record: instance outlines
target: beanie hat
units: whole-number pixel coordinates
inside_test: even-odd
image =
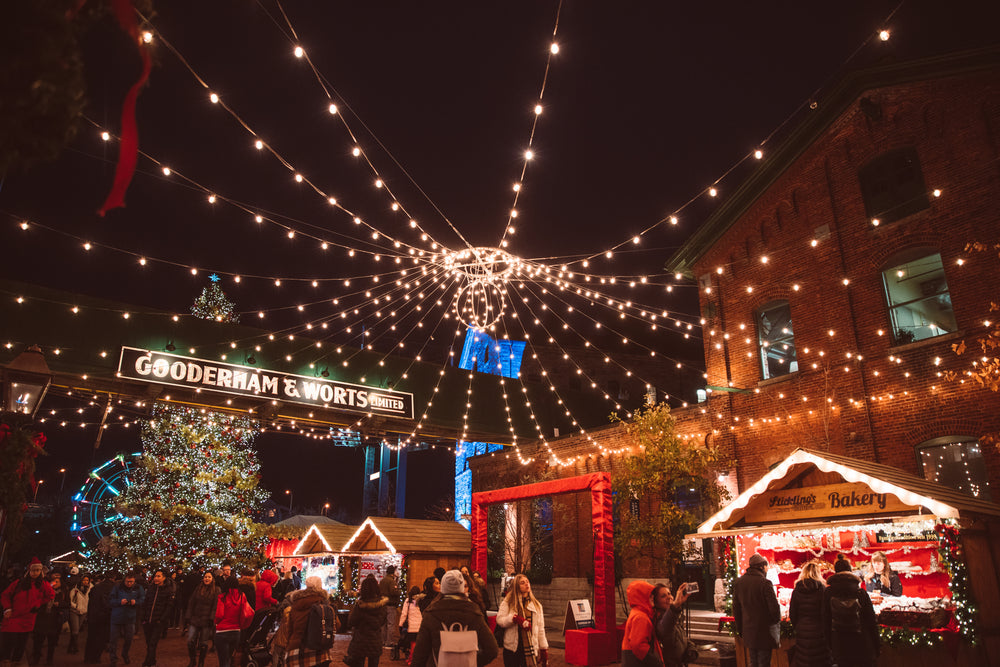
[[[442,594],[464,594],[466,591],[466,583],[464,577],[460,571],[456,570],[451,570],[445,573],[441,581],[441,590]]]
[[[749,560],[749,567],[753,568],[766,569],[768,562],[766,558],[758,553],[754,553]]]
[[[834,571],[837,573],[849,571],[852,569],[850,562],[842,555],[839,555],[834,565]]]
[[[33,557],[29,563],[29,567],[31,565],[37,564],[41,565],[42,564],[40,560],[36,557]]]

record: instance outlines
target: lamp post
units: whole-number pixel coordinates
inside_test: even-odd
[[[44,482],[43,478],[36,481],[32,504],[36,504],[38,492],[40,487]]]
[[[328,515],[328,512],[330,508],[330,503],[328,502],[324,504],[324,508],[323,515],[326,516]]]
[[[2,388],[2,411],[27,416],[30,420],[34,417],[52,381],[52,373],[46,363],[40,347],[36,345],[32,345],[19,354],[10,364],[0,367],[0,376]]]
[[[293,494],[291,490],[286,489],[285,494],[289,496],[289,514],[291,514],[292,510],[292,506]]]
[[[60,494],[62,494],[64,489],[66,470],[65,468],[61,468],[59,471],[61,474]]]

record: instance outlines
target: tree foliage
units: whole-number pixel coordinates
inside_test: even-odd
[[[712,511],[729,498],[728,491],[717,481],[720,470],[720,457],[715,448],[682,440],[675,432],[675,420],[666,403],[644,406],[635,413],[632,422],[623,423],[627,438],[634,452],[617,463],[612,478],[618,516],[615,532],[616,550],[620,558],[630,559],[647,557],[664,560],[670,569],[677,569],[687,555],[684,536],[692,532],[708,511]]]
[[[16,416],[9,414],[4,417],[10,421],[0,421],[0,527],[0,539],[5,540],[9,543],[17,543],[22,531],[22,518],[29,494],[29,488],[34,489],[37,483],[34,477],[36,456],[44,453],[45,436],[34,429],[30,422],[24,423],[18,421]]]
[[[128,518],[110,539],[99,544],[96,551],[103,567],[130,568],[140,565],[215,565],[227,558],[238,564],[259,566],[270,528],[254,522],[250,516],[268,494],[259,487],[259,464],[251,445],[258,431],[250,419],[221,413],[157,405],[152,418],[143,427],[143,457],[130,486],[121,495],[118,510]]]

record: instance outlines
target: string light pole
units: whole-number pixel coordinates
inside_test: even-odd
[[[286,488],[285,493],[285,494],[289,496],[289,505],[288,509],[290,516],[292,512],[292,507],[293,495],[292,491]]]

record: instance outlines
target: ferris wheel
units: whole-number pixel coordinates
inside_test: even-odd
[[[139,462],[141,452],[130,454],[120,454],[91,471],[86,481],[72,498],[73,512],[71,531],[79,543],[78,550],[86,558],[103,537],[112,535],[117,525],[126,519],[116,508],[117,499],[132,482],[132,474]]]

